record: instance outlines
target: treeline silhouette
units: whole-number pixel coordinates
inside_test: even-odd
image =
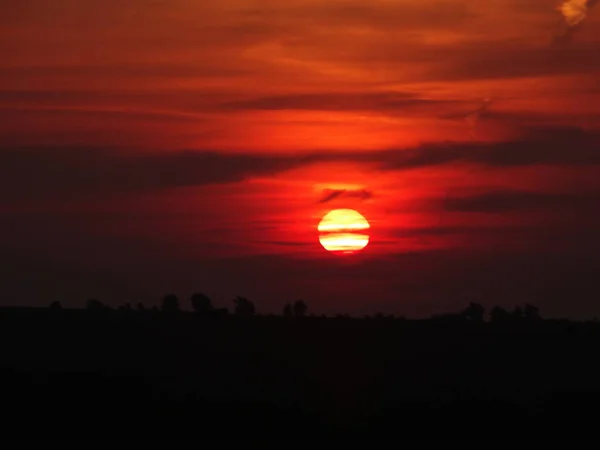
[[[56,301],[47,308],[0,308],[0,382],[2,403],[14,426],[45,427],[69,427],[96,437],[129,434],[139,442],[154,442],[160,434],[170,443],[176,436],[238,438],[249,442],[258,437],[280,443],[293,438],[294,443],[323,436],[357,439],[361,437],[418,436],[421,440],[436,436],[464,435],[465,429],[495,433],[541,433],[549,427],[591,423],[600,418],[596,408],[600,399],[600,326],[596,320],[582,321],[543,319],[537,306],[527,304],[508,309],[496,305],[488,311],[479,303],[470,303],[460,311],[417,320],[382,313],[358,318],[342,314],[331,316],[315,315],[303,299],[283,304],[281,314],[260,314],[254,303],[243,296],[233,299],[231,309],[215,307],[207,294],[194,293],[185,304],[174,294],[165,295],[155,307],[127,304],[113,308],[92,297],[79,309],[64,308]],[[439,433],[429,433],[433,426]]]
[[[245,297],[238,296],[233,299],[234,308],[231,313],[228,308],[214,308],[211,298],[202,293],[194,293],[189,300],[191,312],[200,315],[218,317],[224,317],[232,314],[236,316],[249,317],[259,315],[254,303]],[[539,308],[534,305],[528,303],[522,306],[517,305],[511,311],[500,306],[494,306],[489,312],[489,322],[535,321],[542,320]],[[138,303],[134,309],[129,302],[119,306],[115,310],[121,312],[144,312],[163,313],[171,315],[185,312],[178,297],[174,294],[168,294],[162,298],[160,304],[149,308],[144,303]],[[456,313],[435,314],[429,319],[437,321],[463,321],[482,322],[486,321],[486,308],[480,304],[471,302],[465,309]],[[305,300],[297,300],[291,303],[286,303],[282,310],[282,316],[286,318],[302,318],[306,317],[317,318],[331,318],[325,315],[308,314],[309,308]],[[85,307],[88,311],[109,311],[114,309],[95,298],[86,300]],[[373,315],[365,315],[363,319],[407,320],[405,316],[396,316],[392,314],[377,313]],[[54,301],[48,306],[52,310],[61,310],[63,305],[58,301]],[[347,314],[336,314],[334,318],[352,318]],[[275,317],[275,314],[268,314],[267,317]]]

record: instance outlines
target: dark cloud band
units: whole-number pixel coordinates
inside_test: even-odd
[[[75,148],[65,149],[49,147],[0,149],[0,199],[5,201],[60,195],[120,194],[139,191],[158,190],[176,187],[236,182],[258,176],[266,176],[303,166],[323,162],[353,162],[369,164],[373,170],[392,171],[413,170],[453,163],[473,164],[500,168],[537,165],[579,166],[600,165],[600,135],[577,129],[540,129],[530,131],[520,140],[499,143],[453,142],[438,144],[424,144],[416,148],[378,151],[332,152],[308,152],[298,155],[272,154],[233,154],[199,150],[191,151],[162,151],[154,154],[125,152],[114,149],[91,148]],[[333,191],[323,193],[322,202],[327,202],[341,196],[369,199],[373,194],[365,190],[351,191]]]

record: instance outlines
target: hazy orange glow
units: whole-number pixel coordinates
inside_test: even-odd
[[[259,301],[261,310],[280,312],[291,291],[317,311],[371,313],[396,310],[401,313],[447,312],[453,295],[462,309],[465,295],[481,296],[490,304],[550,294],[581,291],[581,299],[600,295],[595,258],[600,258],[600,152],[600,2],[593,0],[420,0],[230,0],[223,2],[144,0],[96,2],[89,0],[27,0],[3,3],[0,9],[0,244],[6,264],[0,271],[3,299],[24,298],[37,302],[52,296],[78,306],[87,294],[125,302],[180,288],[182,294],[201,289],[222,303],[241,293]],[[565,270],[570,261],[581,261],[578,270]],[[339,258],[367,247],[368,253]],[[63,276],[76,270],[77,280]]]
[[[370,226],[366,218],[356,211],[349,209],[337,209],[329,212],[323,217],[318,226],[318,230],[320,234],[319,239],[322,246],[327,250],[331,252],[352,253],[363,249],[369,244],[369,236],[365,234],[355,232],[360,231],[368,230]]]

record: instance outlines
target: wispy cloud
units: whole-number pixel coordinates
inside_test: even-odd
[[[49,196],[79,196],[113,194],[167,189],[177,187],[238,182],[251,178],[276,174],[295,168],[325,162],[339,162],[367,164],[370,170],[393,171],[413,170],[457,163],[504,168],[535,165],[582,166],[600,164],[600,134],[587,132],[579,129],[560,129],[545,128],[531,130],[521,139],[497,143],[461,142],[429,143],[413,148],[403,148],[378,151],[314,152],[309,150],[296,154],[283,153],[273,154],[228,154],[203,150],[177,151],[164,149],[153,153],[125,153],[121,150],[95,147],[69,148],[45,147],[0,149],[0,199],[11,201],[23,198],[43,198]],[[330,189],[323,192],[320,201],[324,203],[340,198],[371,199],[374,193],[366,189]]]
[[[488,110],[492,103],[492,98],[485,98],[480,106],[473,112],[469,114],[465,117],[465,121],[470,128],[470,132],[471,138],[476,138],[476,129],[478,124],[482,117]]]
[[[528,191],[504,190],[464,196],[450,197],[445,201],[445,207],[448,211],[463,212],[494,213],[504,213],[516,211],[523,212],[545,209],[558,209],[563,213],[567,210],[574,210],[585,211],[589,214],[594,213],[600,213],[598,206],[600,202],[600,192],[588,193],[577,192],[569,193],[555,193]]]
[[[163,151],[150,154],[124,154],[117,149],[89,148],[71,148],[67,149],[38,147],[1,150],[0,155],[0,199],[36,198],[57,195],[66,197],[115,194],[166,189],[176,187],[224,183],[240,181],[249,177],[279,172],[302,163],[293,157],[283,158],[249,155],[227,155],[206,151],[172,152]]]
[[[597,4],[599,0],[565,0],[557,8],[563,17],[566,28],[556,36],[553,41],[554,44],[564,44],[570,42],[574,35],[588,15],[590,10]]]
[[[301,94],[287,95],[277,95],[251,98],[251,99],[222,103],[219,107],[225,110],[313,110],[332,111],[364,111],[385,112],[396,111],[431,114],[437,109],[445,107],[452,107],[468,104],[463,100],[434,98],[423,96],[410,92],[400,92],[388,91],[386,92],[309,92]]]
[[[565,20],[566,24],[570,27],[576,26],[583,21],[586,17],[588,13],[589,8],[593,6],[594,0],[567,0],[562,3],[558,8]]]
[[[595,165],[600,164],[600,153],[597,149],[600,142],[600,134],[591,134],[579,129],[561,129],[544,128],[536,130],[530,130],[528,135],[518,140],[493,143],[455,143],[427,144],[414,149],[388,153],[384,159],[384,167],[393,170],[413,169],[459,162],[499,167],[523,166],[541,164],[568,165]]]
[[[364,189],[353,190],[349,189],[325,189],[321,198],[318,203],[327,203],[337,199],[344,198],[353,198],[361,200],[368,200],[372,198],[373,194],[371,191]]]

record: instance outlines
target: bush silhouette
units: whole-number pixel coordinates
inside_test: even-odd
[[[539,312],[539,308],[535,306],[530,304],[526,304],[523,311],[524,317],[527,320],[541,320],[541,317]]]
[[[526,320],[530,321],[541,320],[541,318],[538,307],[527,303],[524,307],[516,306],[511,312],[502,307],[496,306],[490,311],[490,321],[494,322],[513,321]]]
[[[213,310],[213,306],[210,298],[204,294],[200,293],[196,293],[191,296],[190,300],[192,308],[196,313],[203,313],[208,312]]]
[[[91,311],[97,311],[107,309],[107,308],[102,302],[95,298],[91,298],[87,300],[86,305],[86,309],[87,309]]]
[[[478,322],[483,322],[484,319],[485,309],[482,305],[475,303],[470,303],[470,305],[464,310],[462,314],[465,319]]]
[[[293,308],[293,312],[295,317],[303,317],[307,314],[308,307],[304,301],[302,300],[298,300],[294,303]]]
[[[236,315],[241,316],[253,316],[255,313],[255,308],[254,303],[248,300],[247,298],[238,296],[233,300],[235,305],[234,311]]]
[[[180,307],[179,300],[177,296],[173,294],[170,294],[165,296],[162,300],[161,307],[162,311],[166,313],[175,313],[180,311]]]

